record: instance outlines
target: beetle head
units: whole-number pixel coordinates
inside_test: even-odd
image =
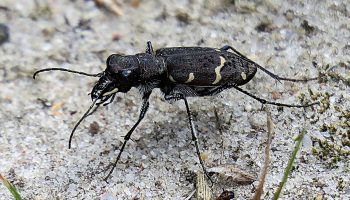
[[[125,93],[129,91],[132,87],[137,85],[139,78],[139,62],[135,56],[124,56],[115,54],[111,54],[108,58],[106,62],[107,67],[98,81],[92,90],[91,95],[92,100],[95,100],[97,98],[101,99],[101,102],[105,102],[117,92],[121,92]]]

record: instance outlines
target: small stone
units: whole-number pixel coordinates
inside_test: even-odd
[[[9,40],[9,30],[8,26],[2,23],[0,23],[0,45],[1,45]]]
[[[244,111],[251,112],[252,111],[252,107],[251,104],[246,104],[244,109],[246,110]]]
[[[97,134],[98,134],[99,130],[100,132],[100,127],[98,123],[95,121],[91,123],[89,127],[89,132],[94,135]]]
[[[273,99],[276,100],[281,98],[281,93],[277,92],[278,91],[273,91],[271,94]]]
[[[112,32],[112,41],[118,41],[122,38],[122,34],[118,32],[114,32],[113,34]]]

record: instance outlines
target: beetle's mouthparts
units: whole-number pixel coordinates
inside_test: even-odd
[[[114,94],[118,92],[118,88],[115,88],[110,91],[103,94],[102,95],[102,96],[106,96]]]

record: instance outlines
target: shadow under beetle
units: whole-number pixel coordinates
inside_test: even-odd
[[[36,71],[33,75],[34,80],[38,73],[54,70],[80,74],[85,76],[100,77],[91,92],[91,98],[93,103],[74,127],[69,138],[69,148],[71,148],[71,143],[74,132],[82,121],[96,110],[101,104],[105,106],[113,101],[117,92],[127,93],[133,87],[137,87],[142,95],[142,104],[138,120],[124,137],[124,142],[114,163],[111,170],[105,178],[106,181],[112,173],[118,162],[125,147],[133,132],[144,117],[149,107],[149,98],[153,89],[159,88],[164,95],[165,100],[170,101],[183,100],[185,104],[193,142],[194,142],[198,158],[205,174],[209,177],[201,157],[197,139],[197,134],[186,97],[200,97],[213,95],[217,94],[226,89],[233,88],[255,99],[263,104],[269,104],[278,106],[293,107],[308,107],[319,103],[317,102],[304,105],[296,105],[279,103],[265,100],[247,92],[239,87],[247,83],[253,78],[256,73],[258,68],[270,76],[279,81],[283,80],[292,82],[314,80],[318,78],[306,79],[297,79],[283,78],[276,75],[244,56],[231,46],[225,46],[221,48],[195,47],[181,47],[163,48],[159,49],[154,52],[151,42],[147,42],[147,48],[145,53],[141,53],[134,55],[123,55],[113,54],[108,57],[106,62],[107,68],[102,73],[92,74],[61,68],[47,68]]]

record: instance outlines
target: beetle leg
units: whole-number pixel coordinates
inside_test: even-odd
[[[226,51],[231,50],[237,54],[242,59],[248,62],[253,64],[261,70],[273,78],[280,82],[280,80],[287,80],[291,81],[295,80],[293,79],[282,78],[274,74],[258,64],[251,60],[245,56],[241,54],[241,53],[231,46],[227,45],[226,45],[219,49],[222,50]]]
[[[233,86],[226,84],[213,88],[210,88],[210,89],[199,92],[198,93],[199,96],[212,96],[217,94],[223,91],[223,90],[228,89],[232,87],[233,87]]]
[[[320,103],[318,102],[316,102],[304,105],[286,104],[270,101],[263,99],[252,94],[246,91],[234,84],[225,84],[208,91],[206,91],[203,93],[199,93],[200,96],[215,95],[226,89],[233,88],[247,95],[263,104],[268,104],[277,106],[290,107],[298,107],[300,108],[305,107],[309,107]]]
[[[124,142],[120,150],[116,160],[113,164],[112,168],[104,180],[107,182],[107,180],[114,170],[118,162],[125,147],[133,132],[142,120],[144,117],[149,107],[149,99],[151,92],[150,92],[143,94],[143,102],[141,108],[140,114],[138,120],[134,125],[128,132],[125,136],[124,138]]]
[[[186,97],[182,94],[176,93],[177,94],[166,95],[165,98],[167,100],[173,100],[171,99],[177,100],[181,99],[184,100],[188,117],[191,133],[192,137],[192,141],[193,141],[195,146],[197,155],[199,159],[201,165],[205,174],[211,182],[212,184],[213,182],[207,171],[202,158],[198,143],[198,139],[196,130],[189,107]]]
[[[244,58],[247,58],[245,56],[241,54],[241,53],[231,46],[227,45],[224,46],[219,49],[221,50],[225,50],[223,51],[232,50],[233,51],[240,56]]]
[[[146,53],[153,55],[154,55],[154,52],[153,47],[151,41],[149,41],[148,40],[147,45]]]
[[[263,104],[268,104],[277,106],[290,107],[299,107],[297,108],[309,107],[314,105],[318,105],[321,103],[317,102],[314,102],[309,104],[303,105],[287,104],[280,103],[276,102],[268,101],[259,97],[256,96],[248,92],[237,86],[233,85],[232,86],[232,87],[241,92],[253,98]]]
[[[270,76],[280,82],[281,80],[285,81],[296,82],[305,82],[315,80],[319,79],[318,78],[318,77],[306,79],[297,79],[287,78],[281,77],[269,71],[263,67],[256,63],[251,60],[245,56],[241,54],[241,53],[231,46],[227,45],[226,45],[219,49],[221,50],[228,51],[226,50],[231,50],[241,57],[243,59],[256,65],[259,69],[263,71]]]

